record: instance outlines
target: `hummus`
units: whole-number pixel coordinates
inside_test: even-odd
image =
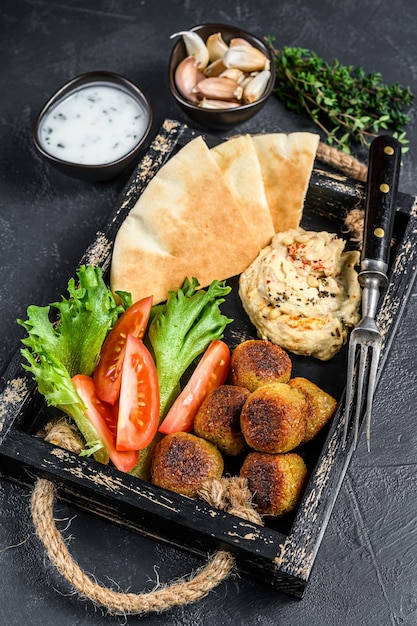
[[[296,354],[312,356],[324,361],[333,357],[346,342],[348,329],[360,321],[359,309],[361,300],[361,292],[355,267],[359,262],[359,251],[344,252],[345,241],[336,235],[325,232],[315,232],[297,228],[276,234],[269,245],[261,251],[252,264],[240,276],[239,293],[244,309],[257,330],[259,337],[270,341]]]

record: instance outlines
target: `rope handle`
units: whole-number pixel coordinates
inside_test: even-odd
[[[335,148],[323,143],[319,143],[316,155],[317,159],[344,173],[348,177],[364,182],[367,178],[368,167],[351,155],[346,154]],[[363,236],[364,214],[364,210],[358,207],[350,210],[344,218],[344,225],[345,231],[349,233],[352,242],[360,246]]]
[[[205,566],[189,576],[152,591],[138,594],[118,592],[101,585],[86,575],[72,557],[55,523],[53,512],[57,491],[53,483],[45,479],[37,479],[31,498],[31,511],[36,533],[43,544],[51,562],[81,597],[89,599],[96,605],[103,607],[111,614],[118,615],[139,614],[164,611],[176,606],[189,604],[201,599],[228,577],[235,565],[235,559],[231,553],[224,551],[218,551],[210,558]],[[252,506],[252,497],[246,479],[238,477],[223,478],[207,481],[200,489],[198,495],[210,505],[255,523],[262,525],[262,519]],[[39,435],[48,442],[79,454],[84,446],[77,429],[67,418],[63,417],[47,424]]]
[[[90,599],[95,605],[106,608],[109,614],[118,615],[131,615],[165,611],[179,605],[186,605],[200,600],[228,577],[235,566],[235,560],[232,554],[226,551],[217,551],[208,561],[206,565],[189,576],[152,591],[137,594],[118,592],[104,586],[87,576],[70,554],[61,534],[57,529],[53,515],[53,508],[56,496],[56,487],[47,479],[37,479],[31,498],[32,516],[37,535],[43,544],[51,561],[58,571],[63,576],[82,598]],[[219,498],[223,503],[230,502],[226,508],[229,512],[262,524],[260,518],[250,504],[250,494],[243,478],[215,480],[204,486],[204,497],[214,506],[219,506]]]
[[[339,150],[324,143],[320,142],[316,154],[317,159],[322,161],[344,173],[347,176],[362,181],[366,181],[367,175],[367,165],[364,164],[351,155],[344,153]]]

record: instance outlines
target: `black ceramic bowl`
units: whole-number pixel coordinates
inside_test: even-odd
[[[59,89],[45,104],[35,120],[33,135],[36,148],[46,161],[64,174],[89,181],[103,181],[117,176],[137,160],[152,123],[152,111],[148,99],[136,85],[126,78],[116,73],[104,71],[92,71],[73,78]],[[82,137],[77,135],[81,129],[79,119],[85,120],[83,130],[86,134]],[[73,108],[69,113],[69,102]]]
[[[180,108],[193,120],[206,128],[221,130],[231,128],[246,121],[259,112],[270,96],[274,87],[275,79],[275,65],[273,55],[264,42],[250,33],[237,27],[216,23],[209,23],[196,26],[188,30],[198,33],[205,42],[211,34],[221,32],[224,41],[228,44],[232,38],[244,38],[253,46],[261,50],[270,61],[271,76],[265,91],[261,98],[253,103],[241,105],[235,108],[227,109],[209,109],[203,108],[186,100],[179,91],[175,83],[175,71],[180,62],[188,55],[182,37],[178,38],[171,52],[169,63],[169,82],[171,91]]]

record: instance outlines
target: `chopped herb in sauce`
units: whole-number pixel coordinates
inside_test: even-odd
[[[82,87],[60,101],[44,119],[40,127],[39,134],[40,141],[51,156],[58,156],[70,162],[90,165],[113,162],[122,157],[133,149],[139,139],[145,132],[147,121],[144,109],[131,95],[122,89],[106,83],[98,83]],[[49,136],[54,133],[54,142]]]

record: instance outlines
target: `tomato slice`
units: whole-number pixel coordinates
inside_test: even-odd
[[[230,350],[226,343],[220,340],[213,340],[208,347],[186,385],[171,407],[162,423],[158,429],[161,433],[168,434],[180,431],[188,432],[192,430],[195,415],[206,396],[212,391],[224,383],[227,377],[230,363]]]
[[[158,428],[160,404],[159,388],[156,368],[152,357],[149,351],[141,340],[130,334],[126,338],[125,353],[122,368],[116,444],[118,450],[140,450],[148,446],[152,440]]]
[[[153,297],[149,296],[138,301],[130,306],[119,318],[104,342],[101,351],[99,360],[94,372],[93,376],[96,387],[96,392],[100,399],[111,404],[115,404],[119,396],[121,380],[121,373],[123,361],[125,344],[127,335],[131,334],[140,339],[142,339],[148,323],[152,305]]]
[[[138,463],[139,451],[117,451],[116,446],[116,439],[117,417],[114,407],[104,402],[97,396],[93,379],[89,376],[80,374],[73,377],[72,380],[75,387],[86,408],[85,413],[87,417],[95,427],[107,448],[110,457],[116,468],[127,473]]]

